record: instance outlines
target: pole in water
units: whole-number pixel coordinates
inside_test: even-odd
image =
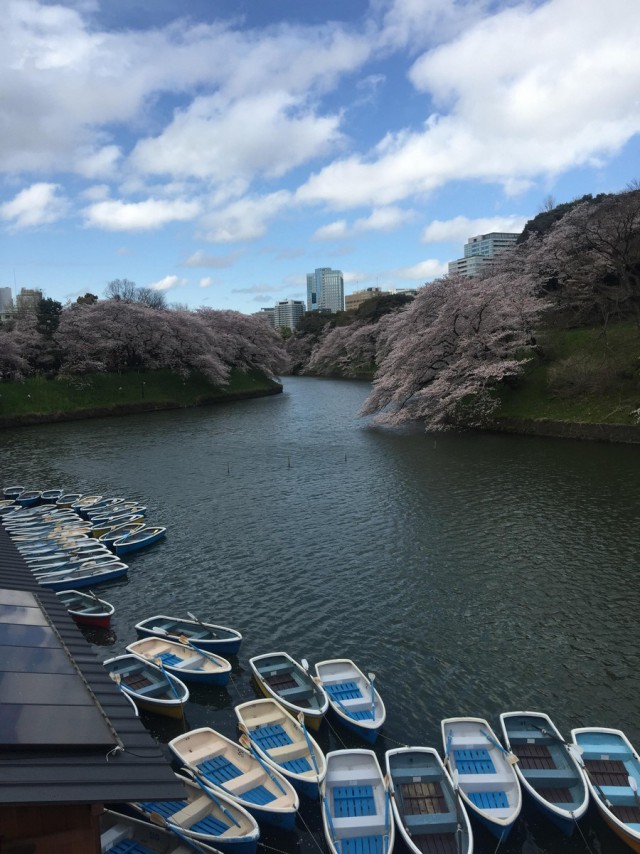
[[[291,468],[291,465],[290,456],[288,456],[288,468]]]
[[[347,462],[347,454],[345,453],[344,461]]]
[[[227,473],[229,476],[230,472],[230,466],[228,462],[227,464]]]

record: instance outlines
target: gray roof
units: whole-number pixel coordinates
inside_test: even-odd
[[[55,804],[81,804],[139,800],[171,800],[185,797],[184,786],[178,781],[162,748],[149,734],[108,674],[93,650],[54,593],[39,586],[4,528],[0,523],[0,590],[5,591],[5,601],[12,601],[10,591],[23,591],[35,595],[63,648],[79,671],[74,689],[85,712],[100,717],[101,721],[88,728],[89,739],[78,736],[76,744],[47,743],[47,738],[20,727],[17,738],[0,719],[0,805]],[[16,721],[29,720],[29,710],[23,703],[26,688],[40,686],[42,679],[29,680],[28,671],[2,664],[11,660],[11,646],[3,646],[0,635],[0,674],[9,690],[3,690],[0,702],[11,705]],[[119,743],[124,749],[108,755],[112,745]],[[11,686],[22,685],[20,690],[11,695]],[[55,676],[48,675],[43,679],[50,685]],[[74,706],[66,706],[69,716],[74,714]],[[60,676],[61,683],[70,676]],[[87,702],[84,693],[91,699]]]

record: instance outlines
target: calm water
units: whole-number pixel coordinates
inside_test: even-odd
[[[187,613],[240,629],[245,637],[228,689],[194,690],[187,712],[188,728],[210,725],[235,738],[234,703],[254,697],[247,661],[254,654],[284,649],[297,658],[350,657],[375,674],[389,714],[377,752],[402,743],[441,746],[440,719],[461,714],[484,716],[497,728],[501,710],[528,709],[547,711],[567,738],[570,728],[589,724],[619,727],[640,747],[638,625],[640,609],[638,510],[640,503],[640,448],[525,437],[482,435],[439,435],[374,429],[356,414],[368,391],[368,384],[288,377],[283,395],[216,407],[26,428],[0,434],[1,482],[137,498],[147,505],[149,522],[168,525],[167,541],[130,559],[129,580],[100,589],[117,608],[112,632],[90,637],[101,657],[119,653],[135,638],[133,623],[155,613]],[[627,850],[595,816],[590,816],[569,842],[527,810],[501,852],[621,852]],[[318,805],[306,801],[296,834],[263,834],[265,844],[286,852],[325,850]],[[325,724],[319,739],[326,750],[362,744]],[[144,722],[163,744],[182,729],[148,715]],[[494,852],[495,839],[478,831],[477,852]]]

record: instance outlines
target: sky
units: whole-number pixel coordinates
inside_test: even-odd
[[[88,292],[102,297],[109,281],[120,278],[162,291],[168,304],[254,312],[283,299],[306,299],[306,274],[321,266],[343,270],[346,293],[377,286],[384,289],[417,287],[447,272],[447,262],[461,256],[468,237],[492,231],[518,231],[547,204],[566,202],[588,193],[619,192],[640,177],[640,0],[341,0],[2,0],[0,72],[0,287],[41,289],[45,296],[67,303]]]

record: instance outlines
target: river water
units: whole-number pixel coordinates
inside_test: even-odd
[[[187,711],[188,728],[209,725],[235,738],[234,704],[257,696],[249,679],[248,657],[282,649],[299,659],[352,658],[366,671],[374,671],[388,718],[375,750],[380,754],[399,743],[441,746],[440,719],[457,715],[482,716],[498,729],[500,711],[526,709],[546,711],[567,738],[573,726],[600,725],[620,728],[640,748],[638,625],[640,606],[638,509],[640,505],[640,447],[479,433],[426,435],[420,430],[381,430],[356,414],[369,389],[368,383],[286,377],[282,395],[212,407],[24,428],[1,433],[1,483],[134,497],[146,505],[148,522],[168,526],[167,540],[131,558],[128,580],[99,589],[117,608],[112,632],[87,635],[101,657],[120,653],[135,639],[134,622],[157,613],[186,614],[239,629],[245,636],[228,689],[194,689]],[[596,815],[589,815],[569,841],[528,808],[500,852],[626,852]],[[305,801],[295,834],[262,834],[266,845],[287,852],[325,851],[318,805]],[[358,739],[324,724],[318,740],[325,749],[360,746]],[[142,720],[163,744],[182,730],[151,715]],[[478,830],[476,851],[495,852],[495,839]]]

